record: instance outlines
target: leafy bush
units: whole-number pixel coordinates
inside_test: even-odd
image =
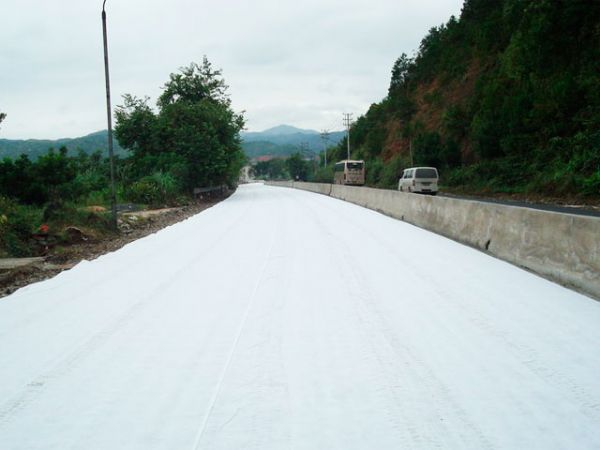
[[[314,181],[320,183],[333,183],[334,177],[334,169],[331,165],[326,167],[322,167],[317,170],[314,175]]]
[[[586,195],[593,195],[597,196],[600,195],[600,169],[591,176],[583,180],[583,193]]]
[[[384,167],[384,163],[380,158],[376,158],[365,163],[366,179],[366,184],[370,186],[377,186],[381,177],[382,172]]]
[[[89,192],[83,199],[83,204],[90,206],[95,206],[110,205],[110,196],[111,195],[109,186],[105,188]]]
[[[5,197],[0,196],[0,250],[13,257],[22,257],[31,255],[32,249],[29,242],[32,233],[37,230],[42,222],[42,213],[41,209],[30,206],[23,206]]]
[[[152,175],[142,178],[134,183],[129,187],[128,194],[129,200],[138,203],[146,204],[154,206],[161,206],[175,203],[179,190],[177,182],[172,175],[159,172],[157,172]]]
[[[381,172],[381,176],[379,182],[377,183],[379,187],[391,189],[397,189],[399,179],[403,172],[404,168],[408,167],[410,163],[406,158],[399,155],[396,155],[386,163]]]

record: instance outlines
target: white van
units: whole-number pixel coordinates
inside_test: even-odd
[[[414,192],[425,193],[433,195],[436,195],[438,191],[438,184],[439,176],[436,168],[430,167],[415,167],[406,169],[405,169],[402,176],[399,181],[398,190],[405,192]]]

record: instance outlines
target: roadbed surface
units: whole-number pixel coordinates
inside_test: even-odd
[[[189,219],[39,283],[28,286],[0,301],[0,449],[436,449],[600,449],[600,303],[466,246],[358,206],[309,192],[254,184],[240,187],[232,197]]]

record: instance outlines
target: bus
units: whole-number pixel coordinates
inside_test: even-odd
[[[334,184],[353,185],[364,185],[365,181],[365,165],[363,160],[344,160],[335,164],[334,175]]]

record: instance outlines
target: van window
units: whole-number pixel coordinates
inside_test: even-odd
[[[438,176],[436,169],[430,168],[418,168],[420,169],[416,169],[416,174],[415,178],[437,178]]]

